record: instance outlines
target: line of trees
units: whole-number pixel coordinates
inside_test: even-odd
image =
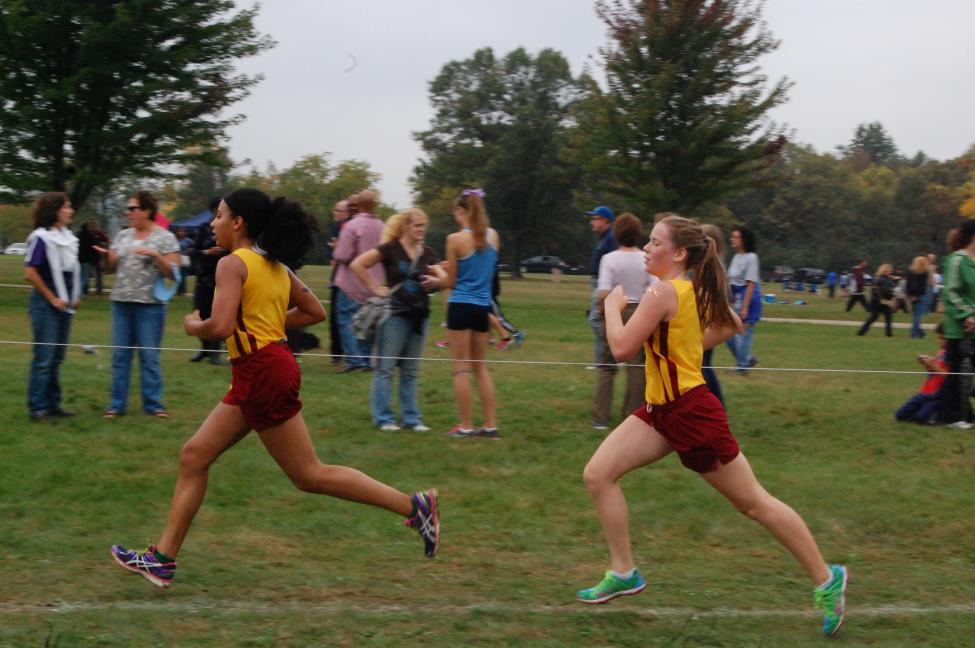
[[[434,114],[428,128],[413,134],[424,154],[411,177],[417,203],[431,215],[430,241],[436,244],[453,228],[451,201],[463,187],[483,186],[494,225],[502,232],[507,262],[545,253],[584,263],[593,244],[582,213],[598,204],[636,213],[648,222],[655,212],[676,211],[728,227],[744,223],[758,232],[764,262],[844,268],[861,255],[900,264],[915,253],[942,250],[944,235],[962,214],[975,217],[975,149],[949,162],[903,156],[880,122],[862,123],[849,142],[826,154],[787,140],[787,129],[769,119],[769,111],[786,101],[791,81],[764,77],[758,60],[779,46],[761,19],[761,4],[746,0],[596,0],[594,8],[606,27],[607,40],[596,63],[575,76],[563,54],[549,48],[533,53],[520,48],[499,57],[489,47],[445,64],[428,86]],[[25,202],[38,190],[68,190],[75,205],[104,214],[119,210],[118,187],[141,185],[152,179],[176,219],[203,211],[210,197],[247,183],[298,198],[327,226],[332,202],[379,180],[366,161],[332,161],[328,154],[308,154],[286,169],[236,173],[223,145],[226,128],[242,117],[224,114],[260,80],[234,72],[233,63],[271,47],[271,39],[255,31],[255,9],[236,10],[232,0],[198,0],[87,2],[80,0],[0,0],[0,189],[0,202]],[[19,213],[9,206],[0,210],[0,235],[11,240],[7,221]]]
[[[435,114],[428,129],[414,134],[424,153],[412,180],[420,203],[443,229],[452,228],[449,200],[464,186],[484,186],[491,216],[508,246],[503,252],[510,262],[536,254],[554,254],[570,260],[585,261],[592,244],[582,213],[598,203],[639,214],[647,223],[655,212],[675,211],[725,226],[747,224],[759,233],[763,262],[845,268],[862,255],[900,264],[919,252],[941,252],[946,231],[958,221],[963,202],[975,217],[975,183],[972,151],[958,159],[940,163],[921,154],[905,159],[880,122],[860,124],[850,141],[830,154],[787,141],[785,127],[772,122],[768,112],[786,100],[791,81],[765,79],[757,60],[779,46],[761,20],[760,5],[741,0],[599,0],[595,8],[607,28],[608,42],[600,51],[602,77],[588,69],[574,78],[562,54],[546,49],[534,56],[520,49],[498,58],[491,49],[478,50],[469,59],[448,62],[428,88]]]

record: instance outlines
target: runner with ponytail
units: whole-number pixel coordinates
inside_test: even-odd
[[[267,450],[298,489],[383,508],[407,518],[404,523],[420,532],[428,558],[435,555],[440,541],[436,490],[404,494],[349,467],[320,463],[301,414],[300,371],[285,341],[285,329],[307,327],[325,319],[325,311],[315,294],[286,267],[302,260],[313,238],[313,221],[296,202],[282,198],[273,199],[256,189],[239,189],[222,200],[211,224],[219,246],[232,251],[216,265],[216,287],[211,316],[203,321],[196,310],[183,319],[187,335],[211,339],[226,339],[232,366],[231,389],[182,448],[176,486],[165,529],[158,543],[140,551],[113,545],[111,551],[116,563],[161,587],[170,587],[175,574],[177,554],[206,493],[209,468],[223,453],[254,429]]]
[[[764,526],[795,556],[814,585],[814,601],[824,614],[823,633],[833,636],[845,620],[846,566],[825,564],[815,540],[799,514],[761,488],[729,427],[725,410],[707,388],[701,372],[703,350],[724,342],[741,328],[741,321],[728,305],[724,273],[716,253],[715,244],[695,221],[670,215],[655,225],[645,249],[646,270],[661,280],[648,289],[633,315],[624,326],[621,313],[627,302],[621,287],[614,289],[605,300],[607,339],[616,360],[627,363],[643,347],[646,355],[647,403],[636,410],[604,440],[584,469],[584,479],[600,519],[610,550],[611,568],[596,586],[578,591],[577,599],[586,603],[602,603],[619,596],[639,593],[647,586],[635,565],[630,542],[628,509],[618,480],[633,470],[656,462],[675,450],[684,466],[698,473],[741,512]]]

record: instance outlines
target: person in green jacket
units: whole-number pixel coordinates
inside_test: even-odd
[[[957,229],[957,234],[951,246],[953,250],[944,260],[945,304],[946,309],[944,322],[945,336],[948,342],[947,354],[949,373],[946,377],[940,420],[955,429],[967,429],[972,427],[972,412],[969,399],[972,385],[972,375],[957,375],[963,373],[972,374],[975,355],[975,262],[975,220],[967,219]]]

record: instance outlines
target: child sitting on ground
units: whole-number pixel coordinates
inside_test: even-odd
[[[896,412],[895,417],[898,421],[908,421],[923,424],[936,422],[941,398],[941,389],[944,382],[944,375],[948,370],[946,359],[946,343],[943,324],[939,323],[935,329],[939,340],[940,350],[936,357],[923,354],[917,356],[918,361],[927,369],[929,373],[920,390],[915,394]]]

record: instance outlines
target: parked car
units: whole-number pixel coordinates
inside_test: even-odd
[[[790,266],[784,265],[774,266],[770,280],[774,282],[781,282],[791,280],[794,274],[794,269]]]
[[[553,268],[558,268],[564,271],[568,266],[560,257],[543,255],[531,257],[523,260],[519,264],[519,268],[522,273],[536,272],[541,273],[550,273]]]
[[[798,270],[793,277],[793,280],[807,283],[820,284],[824,282],[826,272],[820,268],[805,267]]]
[[[27,243],[20,242],[16,243],[13,243],[7,246],[4,251],[4,254],[9,255],[14,255],[25,256],[27,247],[26,244]]]

